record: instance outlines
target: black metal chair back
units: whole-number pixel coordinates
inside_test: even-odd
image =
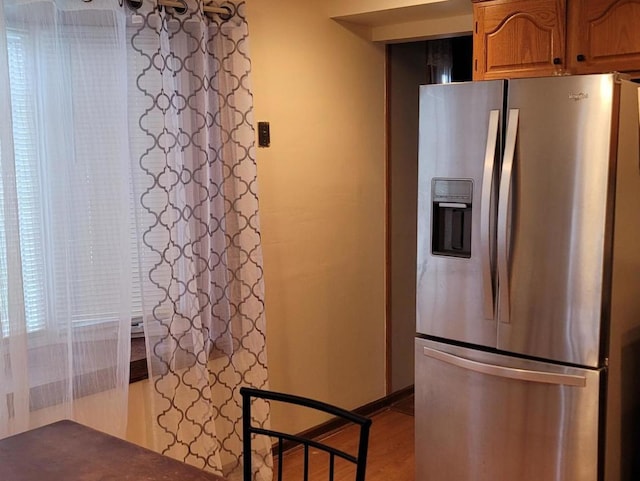
[[[252,434],[265,435],[277,440],[277,459],[278,473],[277,480],[282,481],[283,451],[285,440],[288,444],[301,445],[304,450],[303,457],[304,481],[308,481],[309,473],[309,449],[313,448],[327,453],[329,457],[328,481],[333,481],[336,457],[353,463],[356,468],[355,481],[364,481],[366,468],[369,434],[371,419],[326,403],[304,397],[245,387],[241,387],[240,392],[243,399],[243,437],[244,481],[252,481]],[[356,455],[343,451],[323,442],[301,434],[292,434],[252,425],[251,413],[252,401],[255,398],[300,406],[321,411],[330,414],[346,423],[351,423],[359,426],[359,441]]]

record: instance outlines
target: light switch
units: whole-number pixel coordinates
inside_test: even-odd
[[[270,147],[270,129],[269,122],[261,121],[263,122],[258,122],[258,147]]]

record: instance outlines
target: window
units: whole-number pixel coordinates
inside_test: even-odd
[[[10,79],[15,160],[15,172],[20,230],[19,241],[21,250],[22,280],[27,330],[32,331],[44,328],[45,322],[45,304],[43,300],[45,295],[44,276],[43,216],[42,205],[39,198],[40,180],[38,169],[34,122],[36,118],[34,100],[30,94],[36,88],[32,83],[36,80],[27,74],[27,64],[29,60],[28,38],[18,32],[9,32],[7,36],[9,59],[9,75]],[[3,249],[2,258],[6,258],[6,242],[4,212],[4,205],[0,212],[0,234],[4,237],[0,243],[0,249]],[[8,292],[2,293],[8,298],[9,280],[7,276],[7,267],[3,265],[3,288]],[[3,181],[0,185],[0,203],[4,200]],[[3,322],[3,335],[7,335],[9,326]]]
[[[122,115],[115,122],[126,121],[126,80],[115,86],[108,69],[119,68],[104,58],[121,56],[110,34],[100,35],[100,27],[62,26],[65,30],[57,42],[48,33],[11,30],[7,36],[15,166],[15,193],[2,191],[14,187],[11,182],[0,182],[0,257],[6,260],[12,242],[19,243],[21,273],[0,261],[0,295],[5,299],[16,295],[11,286],[22,283],[27,331],[32,333],[44,330],[54,322],[71,322],[76,326],[119,320],[122,316],[122,306],[114,305],[113,299],[120,297],[123,290],[134,295],[128,310],[132,319],[142,316],[142,302],[135,205],[127,139],[118,138],[119,131],[106,129],[93,121],[98,116]],[[128,245],[114,243],[109,230],[122,222],[123,209],[128,212]],[[130,251],[130,286],[118,281],[123,266],[115,260]],[[15,219],[6,218],[5,193],[8,199],[17,199],[18,232],[14,231]],[[119,88],[124,99],[120,113],[109,95]],[[111,164],[118,161],[126,163],[127,176],[123,178]],[[8,322],[2,322],[2,335],[7,337],[10,328]],[[54,125],[60,118],[71,119],[70,125]],[[8,320],[9,312],[0,312],[1,317]]]

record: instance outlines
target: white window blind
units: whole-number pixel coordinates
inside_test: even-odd
[[[113,145],[119,145],[116,138],[110,141],[108,133],[100,132],[99,143],[91,132],[94,127],[92,120],[110,100],[101,98],[101,92],[113,90],[113,86],[100,83],[110,81],[105,69],[115,68],[103,59],[116,54],[107,34],[103,38],[95,27],[84,29],[76,27],[68,34],[74,38],[73,48],[54,44],[47,46],[41,36],[37,41],[26,32],[12,31],[8,34],[9,66],[17,192],[19,213],[19,231],[25,311],[28,332],[43,330],[54,319],[65,319],[79,325],[116,320],[119,314],[112,301],[115,292],[122,287],[107,284],[117,275],[108,275],[110,270],[118,270],[118,262],[110,262],[110,257],[124,254],[115,251],[98,224],[100,219],[109,219],[113,193],[110,187],[112,169],[100,169],[120,154]],[[131,267],[131,320],[136,321],[143,316],[143,282],[158,259],[144,250],[138,227],[146,215],[139,202],[139,193],[150,180],[140,167],[137,156],[149,147],[149,138],[137,123],[141,113],[148,108],[148,99],[129,95],[131,162],[129,185],[129,236]],[[77,170],[65,173],[56,173],[55,159],[51,157],[47,137],[39,127],[46,119],[41,110],[55,110],[55,105],[42,105],[48,101],[62,103],[72,110],[73,126],[67,126],[63,133],[68,149],[67,155],[80,159]],[[47,91],[42,77],[34,76],[33,71],[46,77],[48,62],[60,62],[60,51],[65,51],[68,71],[69,89],[73,89],[73,95],[64,89],[57,92]],[[71,222],[59,223],[56,219],[67,214],[65,204],[78,203],[80,207],[73,212]],[[128,89],[135,88],[135,73],[120,94],[126,97]],[[133,69],[144,59],[131,55],[128,62]],[[91,78],[91,85],[76,85],[73,80]],[[163,122],[161,116],[148,116],[147,120],[155,124]],[[3,218],[0,213],[0,237],[6,234]],[[164,204],[166,199],[149,197],[146,201]],[[6,266],[0,265],[0,276],[7,280]],[[91,202],[86,202],[86,189],[92,189]],[[58,176],[65,176],[63,185],[56,184]],[[7,327],[3,324],[3,335],[7,335]],[[158,162],[164,160],[156,158],[147,160]],[[102,180],[98,183],[89,183],[97,178]],[[51,99],[51,94],[64,97]],[[168,273],[156,272],[160,277]]]
[[[13,129],[13,136],[15,160],[16,183],[19,217],[19,235],[21,251],[23,290],[27,331],[34,331],[44,327],[46,318],[45,305],[44,271],[43,220],[42,203],[40,197],[40,178],[35,125],[36,111],[34,92],[36,79],[28,75],[28,63],[32,61],[33,47],[26,35],[22,35],[18,32],[9,32],[7,36]],[[8,326],[4,325],[5,332]]]

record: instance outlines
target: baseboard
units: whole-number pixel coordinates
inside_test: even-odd
[[[395,403],[408,397],[414,393],[414,386],[412,385],[372,402],[354,409],[353,412],[366,417],[389,407]],[[297,434],[298,436],[313,439],[325,436],[345,426],[349,422],[338,418],[333,418],[323,423],[301,432]],[[295,447],[295,443],[285,440],[283,443],[283,453]],[[272,448],[274,456],[277,456],[279,451],[275,443]]]
[[[414,386],[412,385],[388,395],[381,399],[377,400],[355,409],[354,412],[363,416],[369,416],[374,413],[390,406],[401,400],[406,398],[414,394]]]

